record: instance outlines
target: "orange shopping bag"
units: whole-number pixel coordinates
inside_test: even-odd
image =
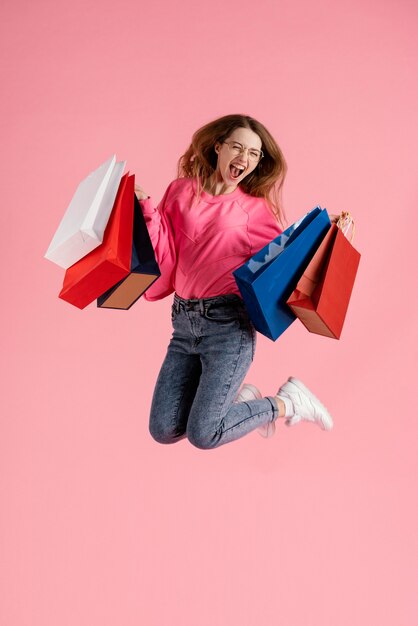
[[[337,224],[332,225],[288,300],[287,304],[310,332],[321,335],[339,339],[342,331],[360,259],[360,255],[346,236],[351,227],[353,237],[354,225],[352,219],[348,213],[343,213]]]

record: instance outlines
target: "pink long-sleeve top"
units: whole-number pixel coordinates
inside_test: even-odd
[[[175,292],[184,299],[204,298],[231,293],[240,294],[232,272],[282,232],[264,198],[258,198],[247,194],[238,187],[231,193],[215,196],[203,191],[199,203],[191,205],[195,198],[196,184],[193,178],[180,178],[171,182],[157,208],[153,206],[152,198],[140,201],[141,206],[162,276],[145,292],[144,297],[151,302]]]

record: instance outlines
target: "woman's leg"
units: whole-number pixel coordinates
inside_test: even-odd
[[[153,396],[150,415],[149,429],[152,436],[158,443],[174,443],[182,439],[186,436],[187,421],[199,382],[201,370],[200,360],[198,356],[185,354],[176,349],[175,343],[171,342],[168,348],[167,354],[160,370]]]
[[[198,311],[192,311],[190,315],[194,321],[197,337],[200,333],[198,346],[202,369],[201,376],[191,408],[187,425],[187,435],[191,443],[197,447],[204,449],[214,448],[242,437],[261,425],[273,420],[278,416],[277,402],[271,397],[234,404],[237,393],[254,357],[256,333],[243,306],[233,307],[216,303],[201,315]]]
[[[240,299],[236,296],[222,296],[200,300],[183,300],[176,295],[172,315],[174,332],[158,378],[153,398],[150,419],[150,433],[160,443],[173,443],[187,436],[192,444],[203,449],[214,448],[239,438],[278,417],[287,417],[286,423],[292,425],[302,420],[316,422],[325,430],[332,429],[332,418],[319,400],[300,380],[291,377],[279,390],[276,396],[234,403],[237,393],[254,357],[256,338],[256,332]]]
[[[150,414],[149,429],[152,436],[158,443],[174,443],[184,438],[186,431],[189,414],[199,382],[201,373],[201,362],[199,356],[193,350],[193,336],[185,312],[175,309],[177,305],[173,304],[172,319],[174,330],[165,358],[158,376],[153,396]]]

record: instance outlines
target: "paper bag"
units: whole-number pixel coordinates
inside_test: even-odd
[[[102,243],[105,229],[109,219],[119,186],[125,162],[117,162],[114,155],[85,178],[79,185],[62,219],[45,255],[46,258],[66,269],[85,256]]]
[[[98,298],[97,302],[97,306],[101,308],[110,308],[128,310],[155,281],[160,275],[159,269],[155,256],[148,230],[137,198],[134,194],[134,219],[132,243],[132,251],[130,274]]]
[[[134,177],[127,174],[121,180],[113,211],[106,228],[102,245],[98,247],[66,270],[63,286],[59,297],[81,309],[85,307],[129,274],[131,267],[134,198]]]
[[[341,334],[349,303],[360,259],[360,255],[337,225],[333,224],[314,257],[305,270],[295,289],[288,299],[288,305],[309,331],[313,333],[339,339]]]
[[[330,221],[326,210],[316,206],[296,227],[292,226],[265,247],[233,273],[253,324],[258,331],[273,340],[277,339],[289,326],[297,318],[286,304],[287,300],[330,226]]]

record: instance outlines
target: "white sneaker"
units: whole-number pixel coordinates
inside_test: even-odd
[[[279,396],[284,396],[290,399],[293,404],[294,410],[294,415],[286,419],[286,424],[290,426],[294,425],[300,421],[310,421],[316,423],[324,430],[331,430],[333,426],[333,422],[332,417],[316,396],[299,380],[291,376],[286,383],[280,388],[277,394]]]
[[[235,400],[236,403],[248,401],[262,398],[262,395],[258,388],[253,385],[249,384],[244,384],[238,394]],[[258,433],[265,438],[269,438],[273,436],[275,432],[275,421],[269,422],[258,427],[257,428]]]

